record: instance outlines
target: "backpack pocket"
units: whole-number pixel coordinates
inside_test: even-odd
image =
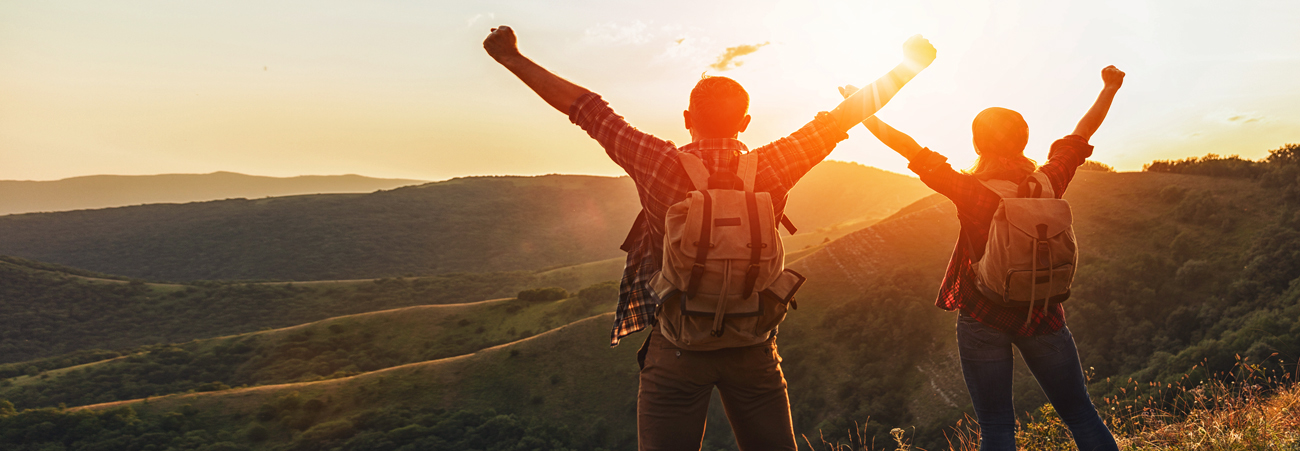
[[[1067,264],[1058,265],[1050,270],[1041,269],[1037,271],[1023,270],[1016,270],[1008,271],[1005,284],[1007,288],[1006,301],[1014,305],[1029,305],[1031,300],[1040,304],[1045,298],[1048,305],[1063,302],[1070,296],[1070,288],[1075,270],[1074,264]]]

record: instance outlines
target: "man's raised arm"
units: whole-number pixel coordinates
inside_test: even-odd
[[[1100,126],[1107,114],[1115,95],[1122,84],[1125,73],[1119,70],[1114,65],[1103,68],[1102,75],[1104,86],[1095,103],[1079,122],[1072,134],[1080,137],[1087,142]]]
[[[936,49],[919,34],[908,39],[904,45],[905,60],[884,76],[848,97],[831,112],[843,131],[847,131],[883,107],[904,85],[910,81],[922,70],[929,66],[936,56]]]
[[[562,113],[569,114],[569,109],[573,102],[590,91],[566,80],[550,72],[522,55],[517,48],[517,40],[512,28],[503,25],[493,29],[482,45],[491,57],[514,74],[550,105]]]

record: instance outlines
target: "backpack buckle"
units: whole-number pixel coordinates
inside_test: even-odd
[[[692,279],[697,279],[702,276],[705,270],[705,265],[700,263],[694,263],[691,271]]]

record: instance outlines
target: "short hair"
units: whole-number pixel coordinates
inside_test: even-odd
[[[726,77],[705,75],[695,86],[691,92],[689,107],[691,113],[692,127],[702,132],[713,134],[731,134],[737,132],[742,119],[748,111],[749,96],[745,89],[736,81]]]

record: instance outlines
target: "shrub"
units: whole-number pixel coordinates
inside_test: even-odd
[[[1170,203],[1174,203],[1183,199],[1188,190],[1180,186],[1174,185],[1168,185],[1160,190],[1158,196],[1163,202]]]
[[[260,424],[252,424],[245,432],[246,439],[254,443],[259,443],[267,440],[270,436],[269,430],[264,426]]]
[[[579,291],[578,296],[581,301],[586,305],[592,306],[604,303],[613,303],[617,302],[619,295],[619,283],[615,281],[608,281],[589,286]]]
[[[1192,157],[1180,160],[1157,160],[1144,166],[1143,171],[1148,172],[1159,172],[1239,178],[1256,178],[1268,171],[1265,163],[1244,159],[1236,155],[1223,157],[1215,154],[1208,154],[1203,157]]]
[[[1079,166],[1078,170],[1088,171],[1109,172],[1116,172],[1113,167],[1093,160],[1087,160],[1080,166]]]
[[[556,301],[568,298],[569,296],[568,292],[562,288],[556,287],[550,287],[546,288],[539,288],[520,291],[517,297],[520,300],[531,302],[541,302]]]

